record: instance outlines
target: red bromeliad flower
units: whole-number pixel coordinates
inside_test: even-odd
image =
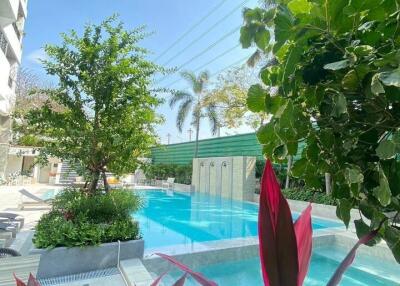
[[[301,286],[307,273],[310,261],[312,248],[311,203],[293,225],[291,212],[287,201],[281,193],[280,187],[273,170],[271,162],[267,160],[261,183],[260,204],[259,212],[258,229],[261,265],[264,283],[265,286],[279,286],[283,285],[292,286]]]

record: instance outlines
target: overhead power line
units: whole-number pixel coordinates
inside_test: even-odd
[[[211,77],[212,77],[223,72],[228,69],[241,63],[244,63],[249,57],[249,55],[246,56],[231,64],[217,71],[212,74],[211,73]]]
[[[200,66],[193,70],[194,73],[198,71],[203,69],[205,67],[222,57],[235,49],[240,46],[240,43],[238,43],[238,44],[226,50],[215,57],[204,64]]]
[[[199,36],[192,41],[187,45],[172,56],[164,63],[162,64],[165,66],[175,59],[175,58],[184,53],[187,49],[191,47],[205,36],[215,29],[219,25],[228,19],[228,17],[232,15],[235,11],[242,7],[245,3],[249,1],[250,0],[245,0],[235,7],[229,12],[221,18],[216,22],[208,29]]]
[[[244,57],[221,69],[211,74],[210,77],[212,77],[225,71],[232,67],[244,62],[249,58],[249,55],[248,55]],[[176,80],[167,85],[166,88],[168,88],[180,81],[184,79],[180,78]]]
[[[223,0],[220,2],[215,6],[204,16],[197,22],[192,26],[167,48],[155,59],[155,61],[159,60],[162,57],[169,51],[174,47],[183,39],[189,34],[197,27],[209,17],[224,4],[227,0]]]
[[[218,44],[240,29],[240,27],[243,25],[239,25],[226,34],[224,35],[216,41],[207,47],[199,53],[195,55],[191,58],[179,66],[176,70],[177,71],[181,70],[183,67],[195,60],[201,56],[208,52]],[[165,80],[165,79],[169,77],[169,74],[158,81],[157,83],[159,83]]]

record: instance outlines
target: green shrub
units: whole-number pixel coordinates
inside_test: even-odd
[[[86,193],[80,192],[74,189],[66,189],[58,197],[57,195],[53,202],[53,209],[60,210],[74,216],[82,214],[87,216],[93,223],[99,223],[108,222],[129,217],[131,213],[136,211],[143,205],[140,197],[129,191],[113,190],[105,194],[99,192],[94,195],[87,195]]]
[[[152,179],[165,180],[169,177],[175,178],[175,182],[185,184],[191,184],[192,170],[192,165],[188,165],[166,164],[154,164],[148,165],[145,169],[145,174],[148,179]]]
[[[51,248],[61,246],[71,247],[76,246],[95,245],[119,240],[123,241],[128,240],[140,238],[138,223],[132,220],[131,213],[137,210],[141,207],[142,203],[140,198],[132,192],[118,190],[114,190],[108,193],[99,192],[92,195],[88,195],[75,189],[66,189],[54,198],[52,211],[42,216],[38,223],[33,241],[36,247],[41,248]]]
[[[300,188],[302,189],[296,188],[292,189],[283,189],[282,192],[284,196],[288,199],[304,201],[316,203],[321,204],[332,205],[336,205],[336,201],[332,196],[320,191],[316,191],[308,189]]]

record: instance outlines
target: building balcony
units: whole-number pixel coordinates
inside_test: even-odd
[[[12,65],[16,62],[20,63],[21,61],[21,56],[22,50],[21,41],[18,37],[13,24],[9,24],[3,28],[3,33],[6,39],[7,39],[8,45],[6,55],[9,60],[11,65]]]
[[[25,19],[27,16],[27,4],[28,0],[20,0],[20,11],[21,9],[24,17]]]
[[[5,25],[11,24],[17,20],[20,6],[23,6],[21,2],[23,0],[3,0],[1,1],[0,2],[0,25],[4,26]],[[26,8],[26,3],[25,6]]]

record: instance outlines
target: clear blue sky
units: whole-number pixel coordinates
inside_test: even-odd
[[[184,33],[202,18],[211,12],[214,7],[218,7],[211,15],[167,53],[157,60],[158,64],[164,65],[172,56],[173,59],[165,66],[172,67],[177,67],[190,60],[195,56],[204,51],[202,55],[185,65],[181,70],[195,70],[239,43],[239,30],[223,39],[220,43],[211,48],[207,48],[225,35],[232,31],[242,23],[241,11],[245,7],[253,7],[257,4],[257,0],[204,0],[200,1],[190,0],[88,0],[30,0],[28,4],[28,16],[25,28],[26,35],[23,44],[23,66],[46,78],[45,73],[37,59],[44,58],[43,47],[46,43],[60,44],[60,33],[73,29],[81,33],[85,23],[97,23],[117,12],[127,28],[133,28],[144,24],[153,35],[143,41],[142,45],[150,50],[153,54],[148,57],[154,60]],[[168,133],[171,133],[171,143],[175,143],[188,140],[189,119],[181,135],[175,126],[176,110],[171,110],[166,104],[159,108],[159,113],[164,115],[166,122],[161,126],[157,130],[162,142],[166,142]],[[219,71],[252,53],[252,50],[244,50],[239,46],[205,67],[210,73],[216,75]],[[162,86],[168,86],[175,89],[185,89],[189,87],[182,79],[170,86],[169,85],[181,77],[177,74],[169,76],[158,84]],[[201,127],[200,138],[207,138],[211,136],[208,123],[205,119]],[[214,26],[216,27],[191,46],[174,58],[175,53],[182,51],[187,45]],[[249,128],[241,128],[237,130],[222,130],[221,135],[239,132],[250,132]],[[164,95],[167,100],[169,95]]]

